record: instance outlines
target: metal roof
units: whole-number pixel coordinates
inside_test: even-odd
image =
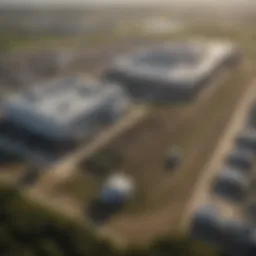
[[[135,64],[140,65],[145,65],[154,67],[169,68],[179,65],[191,65],[195,64],[199,61],[203,54],[201,53],[204,53],[198,49],[200,48],[194,47],[186,43],[175,43],[168,47],[167,46],[157,47],[153,49],[150,51],[146,51],[142,54],[138,54],[138,56],[135,56],[134,60]]]
[[[81,117],[88,115],[96,108],[100,106],[105,102],[108,101],[112,102],[116,95],[123,96],[123,89],[111,83],[109,86],[104,86],[96,81],[90,80],[84,80],[80,77],[69,76],[47,81],[36,85],[28,91],[15,95],[7,99],[3,104],[4,113],[7,118],[26,126],[30,126],[38,129],[42,126],[53,131],[57,127],[63,130]]]
[[[157,79],[166,82],[188,82],[190,84],[197,80],[199,76],[211,71],[214,68],[225,58],[234,52],[234,47],[232,44],[225,42],[193,41],[191,42],[175,42],[171,44],[165,44],[149,48],[140,49],[133,53],[127,55],[121,56],[113,61],[113,63],[109,70],[111,72],[119,72],[120,74],[148,79]]]

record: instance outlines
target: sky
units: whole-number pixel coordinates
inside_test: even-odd
[[[217,2],[220,0],[142,0],[140,1],[136,0],[0,0],[0,4],[18,4],[20,5],[25,4],[36,5],[41,4],[39,5],[44,5],[55,4],[53,5],[59,4],[61,5],[66,4],[83,4],[92,3],[97,4],[110,3],[108,4],[116,3],[120,4],[124,3],[125,4],[130,3],[132,4],[139,3],[141,4],[142,2],[146,4],[149,3],[176,3],[174,2],[180,3],[182,2],[187,3],[200,2],[204,3],[211,2]],[[225,2],[240,2],[245,1],[247,0],[225,0]]]
[[[138,4],[141,5],[142,3],[146,5],[150,5],[154,4],[158,5],[165,4],[177,4],[183,6],[187,6],[197,4],[204,6],[210,6],[210,5],[214,6],[219,5],[223,6],[224,5],[229,6],[230,4],[236,6],[243,6],[253,2],[256,0],[223,0],[225,1],[219,0],[0,0],[0,6],[8,4],[9,5],[28,6],[26,5],[33,6],[52,6],[52,5],[56,6],[70,5],[75,6],[83,4],[91,4],[100,6],[102,4],[110,4],[108,5],[115,4],[123,4],[128,5],[126,4],[134,5]]]

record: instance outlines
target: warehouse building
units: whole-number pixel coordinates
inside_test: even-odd
[[[27,158],[43,161],[47,154],[47,159],[61,155],[78,144],[106,123],[112,123],[124,113],[128,108],[130,102],[122,88],[112,84],[106,86],[95,81],[88,80],[84,80],[80,77],[74,77],[70,76],[56,79],[38,84],[27,91],[10,97],[2,103],[3,115],[0,127],[0,147],[4,150],[25,154]]]
[[[175,42],[171,44],[160,45],[154,46],[150,48],[140,49],[128,55],[122,56],[113,61],[110,67],[105,73],[104,78],[108,80],[120,82],[130,93],[135,99],[167,103],[191,100],[195,98],[201,89],[225,66],[229,66],[238,62],[240,56],[237,50],[232,44],[224,42],[198,42],[194,41],[189,43],[179,42]]]

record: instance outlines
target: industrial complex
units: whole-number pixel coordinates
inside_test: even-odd
[[[139,99],[169,103],[179,101],[184,101],[193,99],[216,74],[221,69],[236,63],[239,59],[239,53],[235,46],[227,42],[217,42],[194,41],[190,42],[175,42],[168,44],[154,46],[150,48],[138,50],[128,55],[117,58],[108,69],[104,77],[108,80],[120,82],[130,93],[134,97]]]
[[[8,151],[18,154],[24,154],[27,159],[37,162],[52,160],[75,147],[94,132],[99,129],[104,125],[112,123],[122,115],[127,109],[130,103],[129,99],[121,88],[113,84],[106,86],[96,81],[85,80],[80,77],[66,77],[58,78],[38,84],[24,92],[7,98],[2,104],[3,115],[0,126],[0,144],[1,150]]]
[[[191,236],[222,246],[225,240],[228,249],[240,239],[239,250],[244,246],[244,241],[251,243],[255,230],[248,229],[248,223],[256,224],[256,205],[253,191],[255,157],[256,151],[256,105],[251,103],[251,98],[242,103],[248,107],[240,113],[235,111],[240,107],[240,100],[249,90],[252,71],[245,65],[250,62],[241,60],[244,50],[233,38],[213,39],[182,39],[173,35],[173,41],[169,42],[170,38],[157,41],[148,42],[142,47],[133,42],[127,43],[129,47],[117,49],[113,46],[94,48],[81,47],[71,59],[81,55],[86,61],[77,63],[83,71],[91,65],[99,67],[101,79],[92,79],[87,76],[82,76],[75,66],[70,70],[61,65],[51,77],[40,78],[35,76],[36,81],[33,86],[25,80],[22,87],[14,93],[3,95],[0,102],[0,153],[21,157],[24,171],[14,182],[24,195],[42,202],[80,221],[81,225],[93,226],[95,231],[110,230],[117,234],[129,244],[146,244],[163,235],[179,231],[183,217],[189,215],[190,224],[187,230]],[[235,112],[237,117],[243,117],[247,112],[246,121],[237,121],[239,129],[231,133],[229,140],[231,146],[222,151],[217,144],[224,138],[229,127],[229,119]],[[200,189],[194,201],[191,194]],[[215,148],[221,156],[215,159]],[[198,38],[204,37],[199,29]],[[202,179],[202,183],[197,186],[196,182]],[[215,165],[211,167],[212,159]],[[47,64],[47,57],[43,64]]]

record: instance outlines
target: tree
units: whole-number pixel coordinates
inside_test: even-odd
[[[21,255],[28,256],[93,256],[97,255],[112,256],[176,256],[184,255],[189,256],[218,256],[214,250],[210,250],[199,242],[183,238],[172,239],[168,238],[162,240],[145,249],[133,248],[129,248],[126,252],[121,252],[115,249],[108,241],[97,238],[87,230],[62,216],[56,215],[39,206],[32,203],[26,200],[19,195],[18,191],[7,186],[2,186],[0,189],[0,202],[1,206],[0,211],[0,249],[1,255],[12,256],[19,256]]]

